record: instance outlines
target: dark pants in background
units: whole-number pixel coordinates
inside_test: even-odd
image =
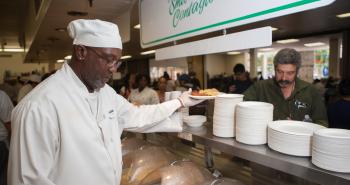
[[[6,175],[7,177],[7,168],[8,158],[9,152],[7,147],[5,143],[6,142],[0,141],[0,185],[5,185],[7,184],[6,179],[7,181]]]

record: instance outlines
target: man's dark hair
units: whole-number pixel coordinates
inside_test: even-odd
[[[236,74],[240,73],[244,73],[245,71],[245,66],[244,65],[239,63],[240,64],[236,64],[233,69],[233,72]]]
[[[136,80],[135,78],[137,84],[140,84],[138,83],[142,80],[141,79],[145,78],[149,86],[150,84],[150,80],[151,82],[150,77],[150,76],[146,74],[140,74],[136,76]]]
[[[339,85],[339,93],[343,96],[350,96],[350,79],[345,79],[341,80],[341,81]]]
[[[298,52],[294,49],[288,48],[286,48],[281,50],[275,55],[274,60],[274,64],[275,68],[278,64],[291,64],[296,65],[296,66],[298,70],[301,66],[301,56],[299,52]]]

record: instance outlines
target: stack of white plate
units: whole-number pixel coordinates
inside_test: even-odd
[[[340,129],[322,129],[315,132],[313,137],[312,156],[312,163],[321,168],[332,171],[338,172],[349,173],[350,171],[350,130]]]
[[[268,126],[268,146],[272,149],[285,154],[297,156],[311,156],[311,146],[312,136],[314,132],[325,127],[315,124],[306,122],[287,120],[277,121],[271,122]]]
[[[235,110],[236,104],[243,101],[243,95],[237,94],[221,94],[223,95],[218,95],[215,99],[214,107],[213,124],[213,133],[215,136],[222,137],[234,137],[235,119]]]
[[[265,144],[267,141],[267,126],[269,122],[273,120],[273,105],[268,103],[260,102],[249,101],[245,102],[242,102],[236,105],[236,140],[242,143],[254,145]]]

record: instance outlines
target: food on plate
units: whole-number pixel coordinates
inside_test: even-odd
[[[219,94],[219,91],[217,89],[213,88],[211,89],[207,89],[203,90],[195,91],[192,92],[191,95],[196,96],[215,96]]]

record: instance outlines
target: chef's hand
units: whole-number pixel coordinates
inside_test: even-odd
[[[204,101],[205,100],[198,100],[190,97],[189,95],[190,95],[192,91],[191,87],[189,90],[183,93],[182,94],[178,99],[179,99],[182,105],[182,106],[187,107],[193,106],[198,104]]]

